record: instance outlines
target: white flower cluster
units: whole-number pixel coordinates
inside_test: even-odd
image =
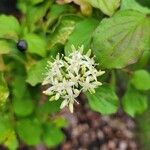
[[[65,108],[63,107],[68,106],[71,112],[73,112],[73,106],[74,102],[77,102],[76,99],[82,91],[85,92],[87,91],[94,92],[96,91],[94,89],[98,86],[102,85],[102,83],[97,80],[97,77],[100,76],[106,72],[104,71],[98,70],[95,68],[96,66],[95,62],[93,58],[90,58],[91,52],[91,50],[88,51],[86,55],[83,55],[83,46],[80,47],[76,50],[74,46],[72,46],[72,51],[73,51],[68,57],[60,58],[59,54],[53,62],[48,61],[48,70],[46,74],[46,76],[42,84],[44,85],[49,84],[50,84],[50,86],[47,90],[43,92],[47,95],[51,96],[50,100],[57,100],[60,98],[64,100],[61,104],[60,108]]]

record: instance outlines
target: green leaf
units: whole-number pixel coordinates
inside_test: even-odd
[[[112,16],[118,8],[120,5],[120,0],[85,0],[88,2],[94,7],[99,9],[105,14],[109,16]]]
[[[124,111],[128,114],[133,117],[137,114],[141,114],[142,113],[146,110],[148,105],[147,102],[147,95],[144,94],[134,88],[135,87],[129,86],[122,100],[122,103]]]
[[[57,112],[61,109],[60,108],[61,101],[50,101],[52,102],[48,101],[46,102],[42,105],[40,107],[40,111],[46,113],[52,114]]]
[[[55,46],[54,46],[48,50],[48,55],[52,57],[50,58],[56,58],[56,57],[58,54],[59,52],[59,54],[64,53],[64,46],[62,44],[58,43],[59,44],[55,44]]]
[[[16,129],[19,136],[21,140],[30,146],[40,144],[41,139],[42,129],[41,124],[35,119],[36,120],[23,119],[21,120],[20,120],[17,122]]]
[[[18,35],[20,34],[21,29],[19,23],[16,18],[12,16],[0,15],[0,38],[4,38],[13,39],[17,40],[18,39]]]
[[[6,54],[10,53],[11,49],[11,48],[8,42],[4,40],[0,40],[0,54]]]
[[[0,137],[0,143],[2,143],[5,139],[5,138],[7,135],[7,130],[11,128],[10,123],[8,120],[9,119],[4,116],[2,116],[4,117],[0,116],[0,134],[1,132]]]
[[[28,1],[32,4],[30,5],[35,5],[44,1],[45,0],[30,0]]]
[[[24,78],[22,78],[18,76],[15,80],[13,84],[13,107],[15,114],[19,116],[24,116],[22,117],[30,115],[34,110],[34,105],[30,94],[27,88],[27,84],[26,86]]]
[[[90,106],[93,110],[103,114],[104,115],[106,115],[111,114],[116,112],[118,108],[118,98],[113,89],[113,88],[107,85],[104,85],[96,89],[96,91],[94,94],[88,93],[86,93],[89,103]]]
[[[22,0],[18,0],[16,5],[19,10],[24,14],[26,14],[27,10],[27,1]]]
[[[150,1],[148,0],[136,0],[140,5],[150,7]]]
[[[54,147],[61,143],[64,139],[64,136],[61,130],[58,128],[52,125],[47,123],[47,125],[46,123],[44,129],[45,131],[43,136],[43,140],[46,145],[47,146],[51,148],[52,147]]]
[[[4,78],[3,73],[0,72],[0,107],[1,107],[5,104],[7,99],[9,95],[9,90],[7,86],[7,84]]]
[[[46,30],[49,26],[53,25],[53,24],[60,16],[60,15],[68,13],[68,12],[71,13],[75,11],[74,9],[75,8],[70,5],[65,5],[53,4],[51,7],[51,8],[48,14],[47,15],[47,20],[45,24],[45,28]]]
[[[146,51],[149,47],[150,27],[149,29],[150,23],[150,21],[148,17],[141,13],[136,11],[121,11],[117,13],[113,17],[108,19],[104,19],[100,24],[96,30],[93,36],[92,48],[100,65],[105,68],[121,68],[133,63],[137,62],[137,61],[142,54],[145,49]]]
[[[136,71],[135,71],[132,77],[131,82],[134,86],[136,89],[141,90],[149,90],[150,88],[150,74],[145,70],[138,70]]]
[[[38,118],[43,121],[47,120],[49,117],[49,115],[54,115],[52,114],[56,113],[60,111],[60,106],[62,101],[61,100],[57,101],[53,101],[51,102],[47,100],[44,104],[39,105],[36,110]]]
[[[12,52],[16,52],[16,50],[14,45],[15,44],[10,41],[2,40],[0,40],[0,55],[3,54],[10,54]]]
[[[142,56],[139,60],[135,65],[135,69],[139,69],[143,68],[149,63],[150,57],[150,51],[148,50],[144,51],[144,52]]]
[[[140,141],[140,144],[142,144],[142,150],[148,150],[148,149],[150,146],[150,141],[149,143],[150,139],[150,133],[149,135],[150,127],[150,120],[149,113],[150,115],[150,110],[149,108],[146,112],[141,115],[142,116],[136,117],[137,128],[136,126],[137,130],[137,131],[136,135],[137,133],[137,137]]]
[[[9,150],[16,150],[18,146],[18,143],[16,135],[12,127],[11,128],[11,124],[9,120],[7,119],[9,118],[2,117],[4,118],[0,118],[0,143],[7,147]]]
[[[15,134],[14,130],[7,130],[7,136],[6,140],[3,144],[10,150],[16,150],[19,144],[17,140],[16,134]]]
[[[19,116],[24,116],[22,117],[30,115],[33,111],[34,110],[34,106],[32,101],[33,100],[29,99],[22,98],[22,100],[14,100],[13,105],[14,110],[15,114]]]
[[[68,15],[64,16],[61,18],[59,23],[52,34],[49,37],[48,48],[52,48],[54,45],[58,43],[65,44],[65,43],[69,37],[70,33],[71,34],[75,27],[75,25],[80,19],[79,17],[72,15]]]
[[[24,38],[27,42],[28,44],[28,52],[34,54],[38,55],[42,57],[45,57],[46,55],[46,40],[38,35],[31,33],[33,34],[29,33],[25,35]]]
[[[0,55],[0,71],[4,71],[5,70],[5,66],[4,61],[2,55]]]
[[[53,120],[55,121],[53,121],[56,126],[56,127],[61,128],[67,127],[68,123],[66,119],[62,117],[58,117]]]
[[[48,70],[46,68],[47,64],[47,61],[49,60],[46,59],[44,59],[40,61],[35,64],[31,67],[27,73],[27,80],[26,81],[33,86],[37,85],[37,84],[42,82],[44,77],[44,73]]]
[[[146,14],[150,13],[150,9],[147,7],[145,7],[141,5],[135,0],[122,0],[121,5],[121,10],[123,10],[130,9],[139,11]]]
[[[13,88],[12,93],[14,98],[15,96],[15,99],[22,99],[22,98],[25,94],[27,91],[27,89],[24,78],[25,77],[17,76],[14,80],[12,84],[12,90]]]
[[[26,14],[26,18],[27,26],[28,26],[30,31],[32,32],[36,30],[37,29],[38,29],[42,26],[43,22],[43,18],[46,14],[46,13],[50,7],[50,6],[52,2],[53,1],[45,1],[45,2],[39,5],[33,5],[35,6],[27,4],[25,5],[27,5]]]
[[[90,46],[91,39],[93,32],[97,26],[98,25],[98,21],[94,19],[87,19],[85,20],[80,22],[76,24],[75,28],[73,32],[70,36],[67,43],[66,42],[65,48],[65,52],[67,56],[71,51],[71,46],[72,44],[76,47],[83,45],[84,45],[84,48],[88,50],[90,47]]]

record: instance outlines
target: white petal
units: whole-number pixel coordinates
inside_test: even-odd
[[[57,57],[56,55],[56,60],[59,60],[60,58],[60,54],[58,53]]]
[[[54,101],[55,100],[55,96],[53,96],[48,100],[50,101]]]
[[[74,89],[75,97],[78,97],[80,93],[81,92],[77,89]]]
[[[72,60],[68,57],[64,57],[64,59],[68,62],[70,62]]]
[[[73,52],[77,50],[76,49],[74,45],[71,45],[71,48]]]
[[[97,81],[96,83],[95,81],[95,85],[100,86],[102,85],[102,83]]]
[[[68,100],[64,100],[61,104],[60,109],[64,109],[63,108],[68,105]]]
[[[104,71],[99,71],[98,74],[98,76],[100,76],[104,74],[106,72]]]
[[[93,94],[95,93],[95,89],[91,89],[93,88],[89,89],[89,91],[92,95]]]
[[[71,101],[69,104],[69,109],[72,114],[73,112],[73,103]]]
[[[82,55],[84,50],[84,45],[81,45],[81,47],[79,47],[79,51]]]
[[[44,80],[42,83],[42,85],[45,85],[49,83],[48,80]]]
[[[60,94],[58,92],[55,96],[55,100],[58,100],[60,98]]]
[[[91,55],[91,50],[90,48],[86,54],[86,56],[90,57]]]
[[[54,94],[54,92],[46,90],[47,91],[43,91],[43,93],[50,96]]]

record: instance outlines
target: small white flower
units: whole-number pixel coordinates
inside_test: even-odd
[[[47,72],[45,75],[45,78],[42,84],[44,85],[49,84],[51,85],[48,89],[43,92],[45,94],[51,96],[50,100],[54,100],[63,99],[63,102],[62,102],[60,107],[61,109],[68,105],[70,111],[73,112],[73,108],[74,102],[77,102],[76,99],[82,91],[84,92],[89,91],[94,94],[96,88],[101,85],[103,84],[97,80],[97,77],[100,76],[105,73],[105,71],[97,70],[96,67],[97,64],[95,63],[94,58],[90,58],[91,54],[91,50],[89,50],[85,56],[83,53],[84,49],[83,45],[77,49],[73,46],[72,45],[72,50],[73,52],[67,57],[66,55],[64,58],[60,58],[59,54],[53,62],[48,61]]]
[[[78,84],[80,79],[80,75],[74,75],[74,74],[70,72],[69,71],[67,75],[66,75],[69,80],[74,83],[74,86],[78,87]]]
[[[99,86],[103,84],[102,83],[97,81],[98,80],[94,80],[92,76],[87,76],[87,79],[86,77],[85,81],[80,82],[80,84],[82,88],[82,89],[84,92],[89,91],[92,93],[96,92],[95,91],[94,89]]]

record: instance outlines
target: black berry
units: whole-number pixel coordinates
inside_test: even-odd
[[[19,40],[17,44],[17,49],[22,52],[25,52],[27,50],[28,46],[27,42],[24,40]]]

